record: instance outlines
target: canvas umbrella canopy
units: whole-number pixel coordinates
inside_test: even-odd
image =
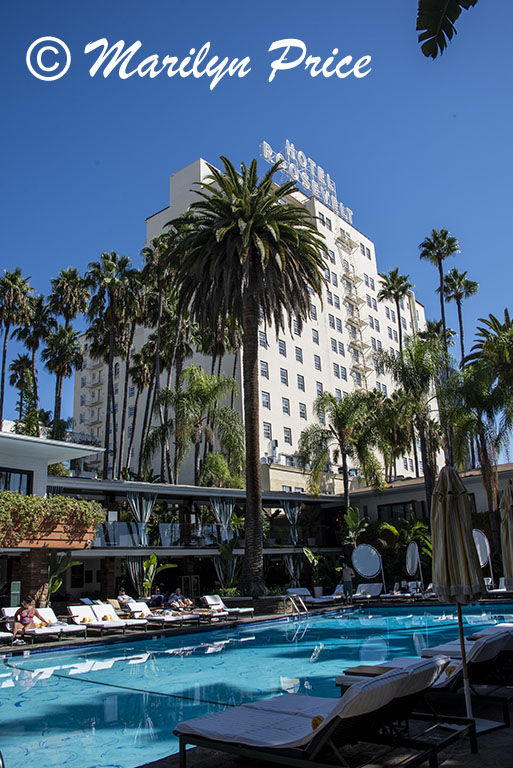
[[[472,717],[470,694],[463,630],[461,604],[467,604],[476,600],[486,592],[478,556],[472,534],[471,514],[467,492],[454,466],[447,465],[441,471],[433,492],[431,513],[433,563],[433,587],[439,600],[456,603],[461,650],[465,700],[468,717]]]
[[[513,590],[513,488],[511,479],[502,493],[500,502],[501,534],[501,544],[504,580],[505,587],[509,590]]]

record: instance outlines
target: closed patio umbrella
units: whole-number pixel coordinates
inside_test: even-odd
[[[504,582],[506,589],[513,590],[513,489],[511,479],[502,493],[500,502],[501,534],[501,542]]]
[[[472,533],[471,514],[467,492],[454,466],[447,465],[441,471],[432,496],[431,518],[433,557],[433,586],[439,600],[456,603],[461,650],[465,700],[467,716],[472,717],[470,694],[463,630],[461,604],[467,604],[476,600],[486,591],[482,576],[481,569]]]

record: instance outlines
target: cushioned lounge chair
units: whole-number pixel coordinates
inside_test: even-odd
[[[353,595],[353,599],[367,599],[376,598],[380,596],[383,590],[383,585],[380,583],[363,583],[358,585],[356,590]]]
[[[306,605],[317,606],[332,604],[333,600],[332,596],[324,596],[316,598],[311,593],[309,589],[302,587],[298,587],[296,588],[288,588],[286,593],[292,596],[296,595],[300,597]]]
[[[83,634],[85,638],[87,635],[87,629],[86,625],[82,626],[78,626],[67,621],[69,617],[65,616],[61,616],[57,617],[54,611],[51,607],[38,609],[41,616],[60,632],[61,637],[72,635],[78,635]]]
[[[76,605],[67,606],[67,610],[74,623],[78,625],[86,625],[88,630],[99,630],[102,636],[104,632],[111,631],[120,631],[126,632],[127,625],[125,620],[116,618],[115,620],[100,620],[92,610],[94,606]]]
[[[172,615],[170,611],[163,611],[159,613],[155,613],[143,602],[133,601],[127,605],[127,607],[134,618],[144,619],[152,624],[159,624],[162,626],[174,625],[181,626],[183,625],[183,618],[179,615]]]
[[[405,685],[409,673],[398,668],[375,678],[367,678],[354,684],[339,699],[314,697],[297,694],[288,694],[236,707],[179,724],[174,731],[180,742],[180,768],[186,768],[186,744],[192,744],[253,759],[261,759],[294,766],[319,766],[347,765],[343,755],[344,746],[364,742],[401,746],[397,737],[391,742],[382,728],[388,721],[388,710]],[[401,766],[418,765],[428,759],[432,767],[437,765],[436,752],[433,746],[410,739],[406,745],[417,752],[401,762]]]
[[[254,609],[250,607],[232,608],[226,606],[220,596],[216,594],[217,595],[205,595],[203,599],[209,608],[217,612],[216,615],[219,615],[218,611],[224,612],[227,616],[244,617],[242,616],[252,617],[254,613]]]
[[[142,629],[147,630],[148,624],[147,620],[142,618],[130,618],[120,619],[115,610],[110,604],[104,604],[100,605],[95,605],[91,606],[92,611],[98,621],[104,621],[112,623],[118,620],[124,621],[126,628],[137,629]]]
[[[23,634],[24,638],[28,638],[32,643],[38,640],[52,636],[59,638],[62,637],[64,628],[58,623],[54,613],[51,609],[38,609],[38,611],[43,617],[45,610],[50,610],[54,619],[44,617],[49,621],[55,619],[54,626],[48,626],[42,625],[38,618],[34,617],[35,628],[26,629]],[[18,609],[15,607],[8,607],[2,609],[3,616],[7,619],[6,627],[12,631],[14,615]]]

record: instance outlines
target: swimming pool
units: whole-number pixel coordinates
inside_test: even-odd
[[[94,646],[5,658],[0,671],[0,746],[7,768],[24,768],[34,760],[46,768],[61,766],[76,768],[134,768],[175,752],[179,744],[171,733],[176,722],[249,701],[289,692],[338,697],[333,678],[345,668],[358,663],[378,663],[395,656],[419,655],[423,648],[457,637],[456,615],[453,607],[436,605],[368,607],[344,614],[335,612],[294,620],[250,624],[239,628],[171,638],[157,636],[105,646]],[[513,618],[513,603],[470,605],[463,610],[466,634],[493,623]]]

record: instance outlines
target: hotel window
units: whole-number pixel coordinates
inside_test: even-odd
[[[312,337],[313,343],[318,344],[319,344],[319,334],[317,330],[316,329],[312,329]]]
[[[342,397],[340,389],[335,389],[335,397],[338,402],[340,402]]]
[[[376,350],[377,347],[376,343],[376,339],[373,337],[371,337],[371,345],[372,349]]]
[[[382,386],[382,391],[385,396],[387,396],[387,387],[384,383]]]
[[[390,311],[389,307],[385,306],[385,314],[387,319],[390,319]]]
[[[407,326],[405,318],[401,318],[401,322],[403,329],[407,330]]]
[[[85,415],[84,413],[80,413],[79,422],[81,424],[83,424],[85,420]]]
[[[345,356],[345,351],[343,342],[338,341],[338,351],[340,355]]]
[[[365,255],[365,247],[363,243],[360,243],[360,251],[362,255]]]
[[[133,417],[135,409],[135,407],[133,406],[129,406],[128,413],[129,417]]]
[[[338,281],[337,276],[333,271],[331,274],[331,280],[332,284],[336,287],[338,286]]]
[[[282,385],[288,386],[288,373],[286,369],[280,368],[280,380]]]
[[[325,414],[322,410],[318,415],[319,423],[320,425],[324,425],[325,423]]]
[[[119,394],[119,383],[115,383],[114,386],[114,393],[115,395]]]
[[[410,457],[409,459],[409,470],[412,471],[413,471],[414,467],[413,465],[413,461]]]
[[[377,346],[378,350],[381,350],[382,348],[382,342],[379,340],[377,340]]]
[[[374,329],[374,321],[372,317],[372,316],[369,315],[368,318],[369,323],[369,327],[372,329]]]
[[[372,304],[373,310],[377,312],[377,303],[375,298],[372,299]]]
[[[370,289],[371,288],[374,292],[375,288],[375,283],[373,278],[369,278]]]
[[[357,334],[356,329],[353,325],[349,324],[348,327],[348,328],[351,338],[356,339]]]
[[[302,493],[304,492],[304,488],[302,487],[294,487],[294,492],[297,493]]]
[[[337,363],[333,363],[333,370],[335,377],[340,378],[340,367]]]
[[[323,393],[323,386],[322,382],[317,381],[316,384],[316,392],[318,396],[322,395]]]
[[[332,293],[328,290],[327,291],[327,300],[328,304],[332,305],[333,303],[333,297]]]
[[[396,354],[396,350],[394,348],[390,348],[390,353],[391,357],[395,357]]]
[[[407,470],[408,468],[408,462],[406,457],[403,457],[403,468]]]
[[[262,322],[265,318],[264,317],[264,312],[262,307],[259,307],[259,318]]]
[[[346,301],[345,303],[344,301],[347,310],[351,318],[352,317],[354,316],[354,305],[350,302]]]
[[[83,370],[87,368],[87,361],[84,357],[82,364],[82,370]]]
[[[317,309],[315,305],[311,305],[310,311],[310,315],[312,320],[317,320]]]
[[[270,394],[267,392],[262,391],[261,395],[262,401],[262,408],[268,409],[270,410],[271,409],[270,400]]]
[[[282,398],[282,412],[287,415],[290,415],[290,402],[288,398]]]
[[[299,403],[299,417],[306,420],[307,418],[307,411],[306,404],[302,403]]]
[[[329,268],[326,267],[324,270],[324,276],[327,282],[329,283],[330,281],[330,272]]]
[[[340,369],[340,378],[343,380],[347,381],[347,371],[345,367],[341,366]]]
[[[259,345],[265,348],[267,348],[267,342],[266,333],[262,331],[259,331]]]
[[[371,254],[370,249],[366,247],[365,250],[366,255],[369,260],[371,259]]]
[[[293,321],[293,329],[294,335],[300,336],[300,334],[299,323],[297,319]]]
[[[391,327],[387,327],[388,338],[389,337],[391,340],[393,337],[392,329]]]
[[[329,327],[331,328],[335,328],[335,319],[333,315],[331,314],[328,315],[329,323]]]
[[[129,385],[129,397],[133,397],[135,394],[135,386],[131,385],[130,387]]]
[[[404,301],[401,299],[399,303],[400,307],[400,309],[404,310]]]
[[[336,328],[338,332],[342,333],[342,323],[340,318],[336,318]]]
[[[335,339],[331,338],[331,348],[333,352],[337,353],[337,343]]]
[[[366,294],[366,302],[368,306],[372,308],[372,303],[371,296],[368,294]]]
[[[381,392],[381,385],[379,381],[377,383],[376,381],[375,387],[378,392]]]
[[[269,377],[269,368],[268,363],[264,361],[260,361],[260,373],[261,377],[268,379]]]
[[[265,422],[263,422],[263,433],[264,439],[272,440],[272,430],[271,423]]]
[[[323,213],[319,212],[317,217],[322,224],[324,225],[325,223],[325,219]]]
[[[282,492],[292,493],[292,487],[288,485],[282,485]]]
[[[359,362],[359,351],[354,348],[350,348],[350,349],[354,362],[357,363]]]
[[[392,309],[391,314],[391,318],[394,323],[396,322],[396,316],[394,311]]]
[[[361,374],[358,372],[356,372],[355,375],[355,382],[356,386],[361,387]]]
[[[297,376],[297,385],[299,390],[304,391],[305,391],[305,383],[304,376],[299,374]]]
[[[396,330],[394,328],[393,333],[393,335],[394,341],[398,342],[398,335]]]
[[[331,219],[330,220],[327,216],[325,220],[325,221],[327,229],[330,231],[332,230],[332,226]]]
[[[120,364],[117,362],[114,367],[114,376],[117,377],[119,376],[120,370]]]
[[[335,255],[333,251],[331,250],[329,250],[329,258],[331,263],[335,263]]]
[[[85,399],[86,401],[85,395],[81,395],[80,398],[80,406],[84,406],[85,404]]]
[[[321,361],[320,356],[316,355],[314,355],[314,367],[315,369],[320,371],[321,369]]]
[[[297,362],[303,363],[303,356],[302,349],[298,347],[295,347],[295,357]]]
[[[291,428],[287,427],[284,427],[284,442],[287,444],[292,444],[292,435]]]
[[[334,295],[334,304],[335,308],[339,309],[340,307],[340,300],[338,295]]]
[[[364,273],[364,282],[365,286],[369,287],[369,277],[368,275]]]
[[[376,331],[380,332],[380,326],[379,321],[377,318],[375,321],[375,327]]]
[[[81,386],[82,388],[86,386],[86,377],[81,377]]]
[[[283,340],[279,340],[278,343],[279,354],[286,357],[286,342]]]

